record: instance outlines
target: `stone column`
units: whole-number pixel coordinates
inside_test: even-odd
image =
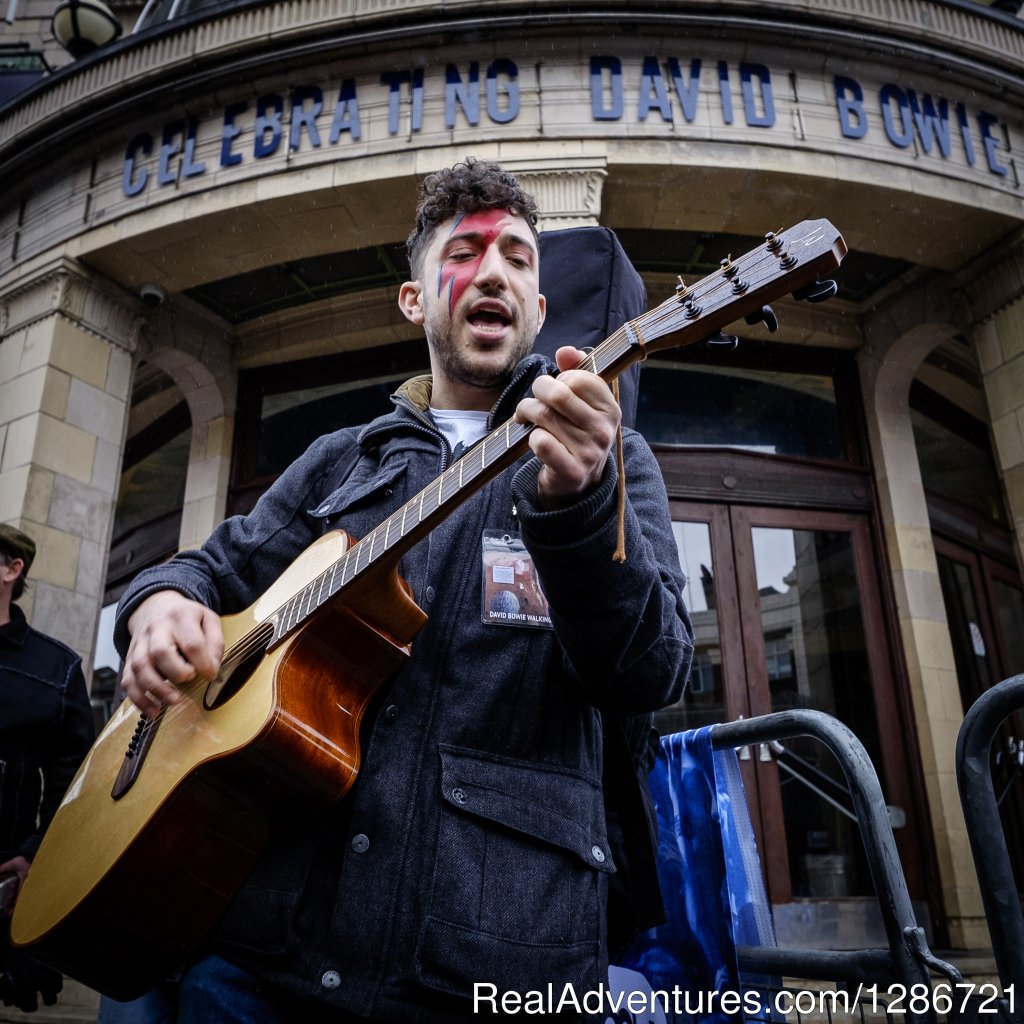
[[[199,547],[224,517],[228,490],[237,380],[229,345],[230,335],[196,306],[177,295],[156,313],[148,323],[140,356],[169,374],[184,394],[192,420],[192,429],[179,548]]]
[[[38,551],[21,605],[34,626],[68,644],[81,654],[89,678],[108,557],[114,505],[118,489],[132,378],[132,358],[142,320],[135,298],[72,261],[63,258],[0,298],[0,520],[15,525],[36,539]]]
[[[1018,237],[1015,246],[1000,254],[994,264],[966,289],[973,322],[973,333],[991,417],[995,456],[1004,485],[1007,507],[1016,536],[1018,566],[1024,573],[1024,238]]]
[[[547,230],[585,226],[599,226],[603,186],[606,173],[604,158],[574,157],[570,158],[545,160],[543,165],[511,160],[504,165],[515,175],[525,189],[537,198],[541,213],[538,230]]]
[[[949,289],[937,286],[919,292],[871,316],[864,323],[865,343],[858,358],[881,517],[898,613],[898,629],[909,679],[914,717],[937,856],[943,906],[949,924],[951,945],[962,949],[988,945],[987,930],[956,785],[954,755],[957,734],[963,718],[954,659],[908,403],[910,385],[924,357],[943,340],[957,332],[957,311],[950,306]]]

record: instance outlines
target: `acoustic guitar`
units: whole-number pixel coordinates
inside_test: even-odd
[[[350,790],[360,767],[359,727],[370,701],[408,656],[412,639],[426,618],[395,570],[400,556],[481,487],[526,453],[530,427],[509,419],[358,543],[342,531],[328,533],[308,548],[250,609],[222,618],[226,652],[217,678],[183,685],[181,701],[148,720],[127,700],[116,711],[90,751],[48,829],[17,904],[11,928],[13,942],[92,988],[119,999],[135,998],[181,967],[244,882],[282,814],[327,806]],[[703,341],[734,344],[721,330],[737,319],[778,326],[768,302],[792,292],[797,298],[820,301],[836,293],[835,283],[819,277],[837,267],[848,249],[830,222],[816,219],[767,236],[763,244],[739,259],[724,258],[719,269],[692,285],[680,281],[674,295],[653,310],[626,324],[590,353],[582,365],[609,380],[652,351]]]

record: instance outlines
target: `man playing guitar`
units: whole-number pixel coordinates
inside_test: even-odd
[[[580,1002],[607,977],[607,880],[616,867],[609,845],[602,794],[602,718],[644,714],[681,698],[693,644],[664,487],[655,459],[639,434],[623,431],[624,474],[613,453],[620,411],[606,382],[578,365],[585,356],[573,347],[558,349],[556,377],[548,360],[530,353],[546,311],[539,291],[536,204],[499,165],[473,160],[426,177],[409,244],[411,275],[398,294],[403,314],[426,333],[432,374],[399,388],[392,410],[363,427],[322,437],[279,478],[250,514],[221,524],[204,546],[142,573],[122,599],[116,636],[125,654],[124,692],[148,716],[180,700],[179,685],[216,675],[224,650],[220,617],[251,604],[318,536],[337,527],[362,538],[507,417],[531,426],[528,455],[477,492],[403,556],[398,570],[428,617],[404,665],[375,697],[361,727],[362,768],[352,789],[340,804],[285,822],[179,986],[179,1020],[191,1022],[384,1021],[450,1023],[503,1008],[502,993],[572,992]],[[517,580],[539,581],[550,615],[518,615]],[[624,478],[624,561],[615,560],[618,494]],[[515,558],[485,560],[487,543],[515,545]],[[505,588],[493,608],[482,608],[487,573],[491,587]],[[581,1017],[571,995],[556,1008],[566,1020]]]

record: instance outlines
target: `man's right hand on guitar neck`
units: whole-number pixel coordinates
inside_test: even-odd
[[[125,662],[121,685],[125,693],[142,712],[150,716],[155,715],[162,705],[176,703],[181,696],[176,684],[186,683],[197,677],[213,679],[218,671],[224,650],[223,635],[219,616],[203,605],[173,590],[162,590],[151,595],[139,604],[128,622],[131,639]]]

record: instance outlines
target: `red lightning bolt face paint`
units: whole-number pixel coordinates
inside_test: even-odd
[[[439,299],[447,288],[448,295],[448,310],[450,315],[467,287],[477,275],[482,260],[489,249],[497,240],[505,228],[514,226],[514,217],[506,210],[483,210],[457,216],[452,226],[446,246],[447,254],[438,269],[437,293]],[[466,245],[462,246],[458,243],[464,239]]]

